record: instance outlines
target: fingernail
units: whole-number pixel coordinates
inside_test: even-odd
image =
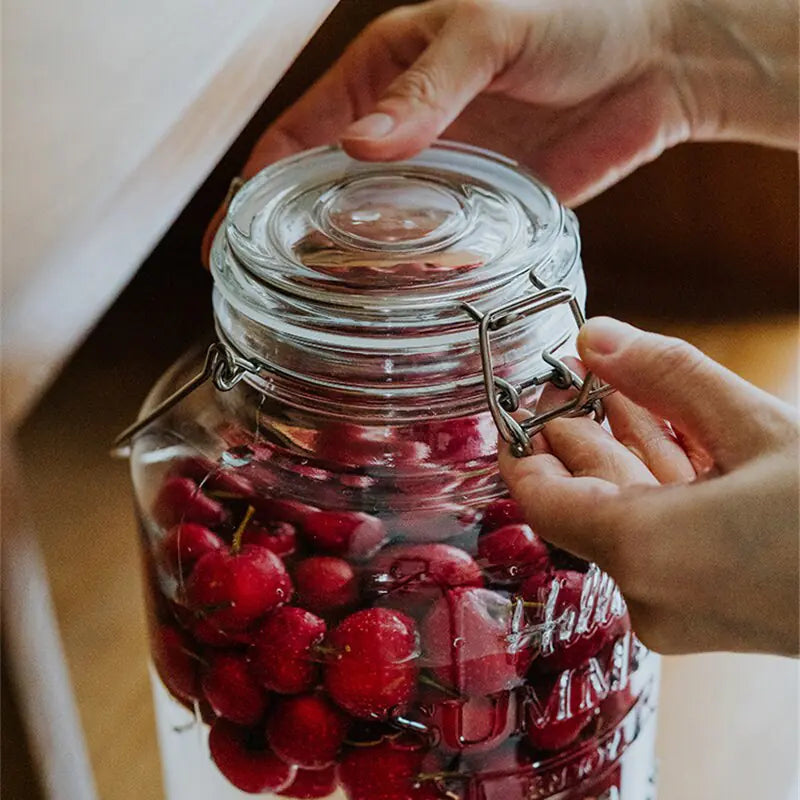
[[[343,139],[378,139],[390,133],[395,128],[395,120],[389,115],[384,113],[376,112],[368,115],[351,124],[344,132],[342,136]]]
[[[580,351],[587,351],[600,356],[609,356],[623,348],[637,336],[637,329],[630,325],[608,317],[596,317],[588,320],[581,330],[579,335],[578,342]]]

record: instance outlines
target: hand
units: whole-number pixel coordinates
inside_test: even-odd
[[[428,145],[440,134],[494,148],[536,170],[564,201],[573,202],[589,197],[689,134],[680,91],[670,70],[664,67],[670,24],[663,0],[628,0],[622,4],[579,0],[532,2],[528,0],[436,0],[418,5],[396,8],[374,21],[354,40],[333,67],[262,136],[241,173],[248,178],[273,161],[310,147],[339,141],[353,157],[368,160],[393,160],[411,156]],[[204,242],[205,257],[223,211],[214,217]],[[494,95],[502,95],[506,104],[499,109]]]
[[[620,390],[605,401],[613,436],[587,417],[552,421],[535,440],[535,455],[516,460],[505,447],[500,450],[501,473],[534,528],[545,540],[596,563],[615,578],[628,604],[634,628],[645,645],[664,653],[728,650],[798,654],[798,426],[791,408],[732,374],[684,342],[644,332],[609,318],[590,319],[579,334],[579,351],[585,366]]]
[[[436,0],[394,9],[367,26],[331,69],[263,135],[241,173],[248,178],[273,161],[310,147],[339,141],[353,157],[368,160],[394,160],[414,155],[442,134],[503,152],[535,170],[564,203],[573,204],[589,198],[678,142],[690,139],[737,138],[797,146],[797,17],[793,2],[771,0],[768,10],[743,0],[614,0]],[[207,230],[202,252],[206,261],[211,240],[224,212],[221,208]]]

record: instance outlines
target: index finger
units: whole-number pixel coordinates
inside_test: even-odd
[[[407,69],[427,46],[435,30],[437,17],[423,6],[415,8],[398,8],[383,15],[370,24],[357,36],[331,68],[320,78],[261,135],[239,175],[246,180],[271,163],[309,148],[333,143],[350,123],[363,116],[395,78]],[[201,247],[201,259],[207,266],[213,238],[227,211],[222,205],[215,213],[205,231]]]
[[[408,68],[430,43],[438,16],[424,7],[412,8],[401,7],[387,13],[372,22],[357,36],[331,68],[309,88],[305,94],[288,109],[269,127],[256,144],[244,168],[242,177],[251,177],[269,163],[305,149],[335,142],[347,126],[367,113],[394,79]]]
[[[517,458],[512,455],[508,446],[500,446],[499,451],[500,472],[512,496],[521,506],[526,519],[537,533],[548,542],[589,561],[594,561],[602,565],[607,563],[615,547],[614,532],[608,521],[622,492],[621,488],[610,481],[593,476],[574,477],[557,456],[547,452],[540,452],[524,458]]]

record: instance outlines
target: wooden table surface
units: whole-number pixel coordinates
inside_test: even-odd
[[[108,460],[107,447],[122,422],[133,416],[150,379],[147,365],[126,359],[125,367],[96,363],[88,353],[66,371],[25,426],[19,440],[24,475],[29,491],[26,503],[36,523],[51,582],[53,598],[99,791],[102,800],[154,800],[162,795],[146,662],[145,630],[136,537],[125,463]],[[666,662],[659,745],[662,777],[661,800],[784,800],[796,750],[796,662],[715,655],[706,659],[670,659]],[[757,323],[706,326],[654,325],[687,338],[749,380],[796,403],[798,342],[796,319],[776,319]]]

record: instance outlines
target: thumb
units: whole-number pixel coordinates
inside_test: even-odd
[[[511,58],[510,37],[502,30],[503,24],[496,14],[492,15],[480,4],[465,4],[456,9],[429,45],[409,68],[394,80],[382,94],[368,115],[351,124],[341,135],[341,144],[350,155],[359,159],[373,161],[390,161],[411,157],[426,147],[439,136],[472,100],[488,86]]]
[[[682,340],[650,333],[610,318],[598,317],[588,321],[579,334],[578,346],[581,357],[587,367],[630,399],[673,424],[675,428],[697,440],[724,470],[732,468],[759,452],[786,441],[786,413],[781,402],[745,381]]]

